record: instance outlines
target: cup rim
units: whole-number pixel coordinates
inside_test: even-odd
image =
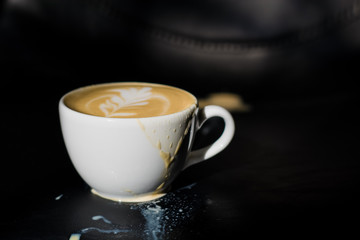
[[[135,81],[133,82],[127,81],[125,82],[112,82],[102,83],[87,85],[82,87],[76,88],[64,94],[61,98],[59,102],[59,108],[62,106],[74,113],[81,115],[79,116],[84,116],[93,118],[116,121],[132,120],[137,119],[151,119],[165,117],[180,114],[189,110],[189,109],[194,107],[194,109],[198,108],[198,99],[191,93],[181,88],[176,87],[169,85],[156,83],[144,82],[139,82]],[[114,84],[142,84],[151,85],[162,86],[172,88],[183,91],[184,92],[190,95],[194,98],[194,103],[192,104],[188,107],[183,110],[173,113],[163,115],[146,117],[132,117],[122,118],[110,117],[98,116],[89,114],[74,110],[65,104],[64,99],[70,94],[74,92],[85,88],[97,86],[108,85],[112,85]]]

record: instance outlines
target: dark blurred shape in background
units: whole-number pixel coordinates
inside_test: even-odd
[[[185,88],[200,96],[219,91],[235,92],[245,96],[246,101],[260,101],[277,98],[283,99],[287,97],[330,94],[353,91],[355,79],[359,76],[357,68],[360,57],[360,1],[342,0],[317,1],[299,0],[276,0],[272,1],[262,0],[244,1],[224,0],[220,1],[182,0],[168,1],[120,0],[6,0],[1,3],[0,54],[1,77],[6,88],[15,89],[28,96],[36,97],[37,87],[43,88],[44,82],[55,91],[47,96],[55,102],[65,92],[73,88],[94,83],[116,81],[141,81],[165,83]]]

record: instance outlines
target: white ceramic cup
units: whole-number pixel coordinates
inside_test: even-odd
[[[154,199],[164,195],[171,183],[180,172],[190,166],[210,158],[220,152],[229,144],[233,137],[235,129],[233,118],[227,110],[219,106],[209,106],[199,109],[196,100],[193,105],[182,111],[172,114],[153,117],[139,118],[110,118],[91,115],[78,112],[68,107],[64,102],[64,94],[59,103],[59,109],[61,126],[66,148],[74,166],[82,178],[92,189],[93,193],[105,198],[117,201],[132,202],[140,202]],[[207,147],[192,151],[192,147],[196,133],[205,121],[212,117],[221,117],[225,123],[224,131],[218,139]]]

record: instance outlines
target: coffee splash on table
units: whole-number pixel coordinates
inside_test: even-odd
[[[92,226],[86,227],[70,235],[69,240],[81,240],[81,237],[86,235],[104,237],[111,239],[115,237],[120,238],[118,239],[131,237],[129,238],[152,240],[173,239],[181,236],[183,227],[191,224],[195,215],[203,206],[203,199],[198,196],[197,191],[193,189],[196,185],[196,182],[168,194],[164,197],[156,200],[143,203],[129,205],[129,208],[133,211],[138,212],[142,215],[144,222],[137,225],[124,226],[116,223],[103,215],[96,215],[90,218],[93,220]]]

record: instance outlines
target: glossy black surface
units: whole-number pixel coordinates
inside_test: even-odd
[[[255,7],[260,1],[254,1],[252,11],[232,6],[235,1],[227,1],[223,9],[204,1],[197,1],[194,7],[188,0],[182,9],[175,6],[152,4],[151,11],[140,1],[129,1],[126,15],[119,1],[66,1],[29,0],[0,2],[0,73],[1,155],[0,194],[1,198],[0,239],[46,239],[67,240],[78,235],[82,239],[202,239],[256,237],[310,237],[347,239],[359,233],[360,198],[359,111],[358,82],[360,61],[359,12],[358,1],[342,1],[336,0],[314,4],[307,1],[275,1],[278,5]],[[113,81],[142,81],[168,84],[184,88],[200,98],[214,92],[228,92],[239,94],[252,109],[247,112],[233,112],[237,130],[233,140],[224,151],[208,161],[191,167],[180,174],[165,197],[156,201],[142,204],[119,204],[92,195],[71,164],[62,138],[58,116],[58,101],[64,93],[80,86]],[[195,147],[206,144],[221,133],[222,121],[214,118],[199,135]],[[299,14],[292,22],[278,18],[287,12],[287,6]],[[215,25],[208,21],[214,11],[218,13]],[[229,35],[233,26],[245,35]],[[268,22],[257,13],[266,10]],[[166,17],[170,20],[162,22],[164,29],[159,25],[159,19]],[[228,19],[233,24],[228,28],[222,28]],[[215,37],[206,34],[209,25]],[[241,21],[239,12],[249,14]],[[192,9],[190,18],[186,18],[187,9]],[[207,128],[218,128],[210,134]],[[273,27],[263,30],[264,24]]]
[[[41,112],[17,112],[1,131],[11,140],[6,143],[5,152],[11,152],[7,159],[6,170],[12,174],[1,180],[3,203],[7,211],[2,212],[1,225],[5,239],[69,239],[72,234],[82,234],[80,239],[200,239],[239,235],[283,235],[314,234],[318,235],[349,234],[356,232],[360,207],[358,202],[360,164],[355,130],[358,122],[354,97],[348,96],[331,96],[309,102],[290,102],[281,106],[277,103],[254,106],[251,112],[234,114],[237,128],[234,140],[226,150],[210,160],[185,170],[174,183],[171,192],[159,200],[142,204],[121,204],[102,199],[93,195],[75,172],[65,151],[55,114],[42,116]],[[214,121],[208,127],[216,126],[222,122]],[[112,223],[100,219],[93,220],[100,215]],[[43,124],[47,117],[52,124]]]

